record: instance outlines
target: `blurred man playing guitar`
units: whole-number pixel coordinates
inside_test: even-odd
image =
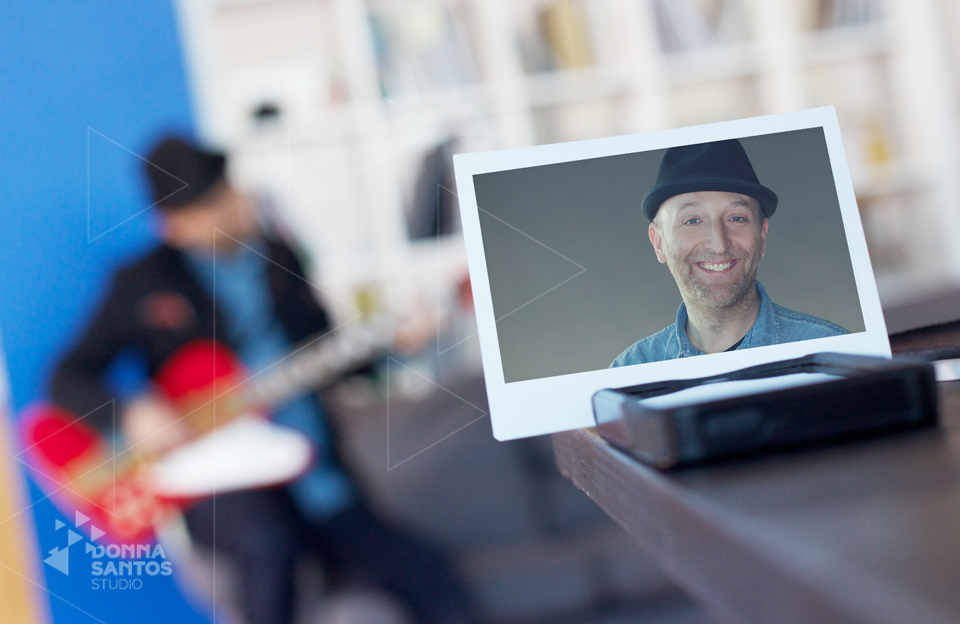
[[[199,149],[179,138],[166,138],[153,149],[145,164],[161,228],[162,245],[116,272],[107,295],[79,340],[57,366],[50,389],[56,402],[106,432],[114,426],[114,412],[106,382],[110,368],[123,353],[134,352],[145,360],[149,376],[154,377],[175,354],[196,339],[213,339],[230,346],[249,373],[256,373],[279,362],[294,344],[329,330],[328,316],[315,299],[296,256],[284,242],[263,235],[249,200],[232,188],[225,176],[225,156]],[[291,622],[294,566],[302,553],[310,551],[320,554],[333,578],[357,578],[378,584],[399,597],[422,623],[472,623],[462,591],[440,555],[380,520],[363,501],[363,493],[339,460],[333,435],[317,397],[310,393],[283,404],[271,414],[275,421],[303,432],[313,442],[316,461],[306,473],[288,486],[223,494],[189,508],[184,515],[193,539],[233,558],[240,569],[243,606],[249,624]],[[192,436],[187,419],[159,392],[147,392],[116,406],[117,421],[126,443],[147,454],[162,455]]]

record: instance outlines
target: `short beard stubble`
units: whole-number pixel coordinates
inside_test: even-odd
[[[716,312],[733,309],[747,297],[755,286],[756,276],[763,253],[761,247],[760,234],[758,230],[756,250],[752,257],[740,246],[732,247],[724,257],[702,257],[696,250],[688,256],[681,257],[672,250],[666,249],[667,265],[679,287],[682,297],[701,309]],[[721,262],[737,258],[744,266],[740,277],[724,295],[713,292],[702,282],[698,279],[692,266],[693,262]]]

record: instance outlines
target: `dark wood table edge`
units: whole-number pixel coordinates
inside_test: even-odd
[[[596,503],[634,539],[642,549],[661,565],[665,572],[723,622],[770,624],[836,623],[879,624],[911,622],[946,623],[958,620],[921,602],[899,588],[837,561],[821,562],[797,548],[775,542],[762,525],[750,525],[677,485],[669,476],[644,465],[605,443],[591,428],[552,434],[558,469]]]

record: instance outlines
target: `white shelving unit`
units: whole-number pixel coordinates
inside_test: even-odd
[[[334,312],[346,315],[362,290],[394,310],[445,295],[466,271],[462,242],[454,235],[437,241],[407,242],[404,216],[422,155],[449,135],[459,135],[461,151],[495,149],[644,131],[787,111],[827,104],[836,104],[883,298],[906,299],[931,286],[960,280],[960,151],[957,86],[960,47],[949,34],[960,25],[960,10],[946,0],[351,0],[177,0],[201,134],[235,154],[234,173],[239,185],[271,193],[279,202],[281,219],[298,235],[315,260],[312,276],[332,297]],[[830,26],[824,7],[851,6],[872,19]],[[266,103],[276,107],[279,117],[256,124],[252,112]],[[561,55],[542,32],[563,34],[570,46]],[[695,15],[686,23],[676,15]]]

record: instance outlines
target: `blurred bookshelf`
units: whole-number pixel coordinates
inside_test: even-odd
[[[428,156],[453,137],[457,151],[475,151],[593,138],[740,118],[831,104],[836,107],[874,266],[884,300],[902,300],[960,277],[960,159],[957,86],[960,45],[950,35],[960,27],[960,10],[944,0],[319,0],[177,0],[201,134],[236,155],[233,172],[240,185],[273,196],[280,220],[301,239],[314,261],[312,277],[333,297],[334,312],[345,316],[360,294],[392,309],[448,298],[466,271],[464,247],[458,233],[411,241],[407,225]]]

